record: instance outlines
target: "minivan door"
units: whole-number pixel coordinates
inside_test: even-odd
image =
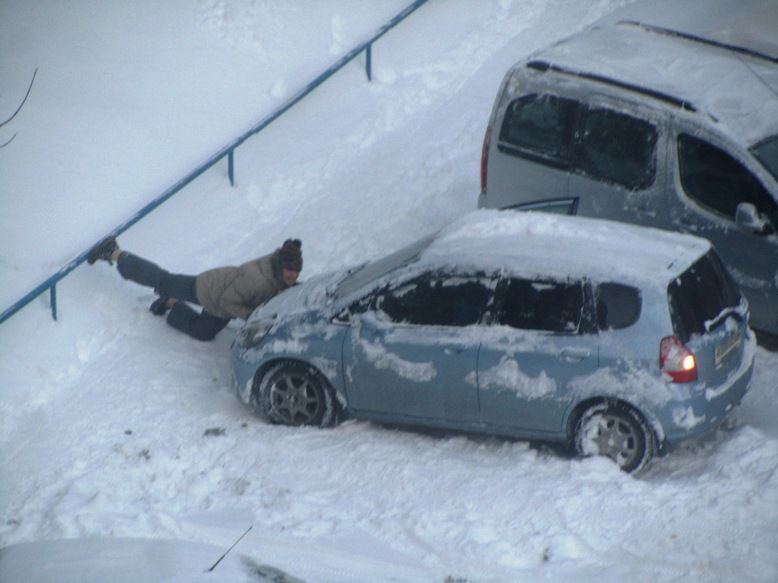
[[[669,202],[676,229],[709,239],[749,301],[752,327],[778,334],[778,216],[778,203],[763,182],[747,166],[722,147],[691,133],[679,133],[675,141],[677,163],[675,172],[674,189],[677,195]],[[750,208],[762,222],[761,226],[748,226],[737,220],[739,209]]]
[[[655,227],[663,218],[664,208],[662,196],[666,183],[666,146],[661,129],[663,125],[655,114],[637,115],[638,107],[629,113],[604,105],[591,105],[581,108],[571,147],[571,175],[569,189],[570,197],[578,199],[578,214]]]

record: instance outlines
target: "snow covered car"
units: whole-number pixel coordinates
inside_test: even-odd
[[[387,257],[345,272],[316,277],[279,295],[257,309],[238,334],[230,352],[239,397],[272,423],[331,426],[343,413],[365,420],[452,429],[574,444],[579,455],[607,455],[626,471],[637,470],[669,445],[710,432],[740,402],[750,385],[755,349],[746,302],[708,241],[687,235],[584,217],[480,210]]]

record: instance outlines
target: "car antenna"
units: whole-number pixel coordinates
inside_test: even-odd
[[[247,534],[253,528],[253,524],[248,527],[248,528],[224,553],[212,566],[203,572],[212,572],[216,567],[227,555]]]

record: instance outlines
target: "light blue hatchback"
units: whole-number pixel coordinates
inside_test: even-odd
[[[610,456],[624,471],[637,471],[666,446],[712,431],[744,397],[752,376],[755,342],[748,325],[748,306],[708,241],[696,237],[596,219],[536,213],[476,211],[437,233],[379,260],[343,272],[316,277],[285,292],[258,308],[236,337],[230,353],[239,397],[272,423],[327,426],[346,416],[385,422],[460,430],[572,444],[580,455]]]

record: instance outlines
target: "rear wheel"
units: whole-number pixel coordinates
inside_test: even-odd
[[[625,406],[616,404],[602,403],[591,407],[583,413],[577,422],[574,437],[575,450],[578,454],[585,457],[598,455],[610,458],[625,472],[635,472],[645,467],[654,455],[654,442],[653,433],[643,418],[635,411]]]
[[[335,403],[330,385],[318,371],[302,363],[296,362],[285,362],[272,367],[262,378],[255,396],[259,410],[272,423],[296,426],[306,425],[319,426],[329,426],[335,422]]]

